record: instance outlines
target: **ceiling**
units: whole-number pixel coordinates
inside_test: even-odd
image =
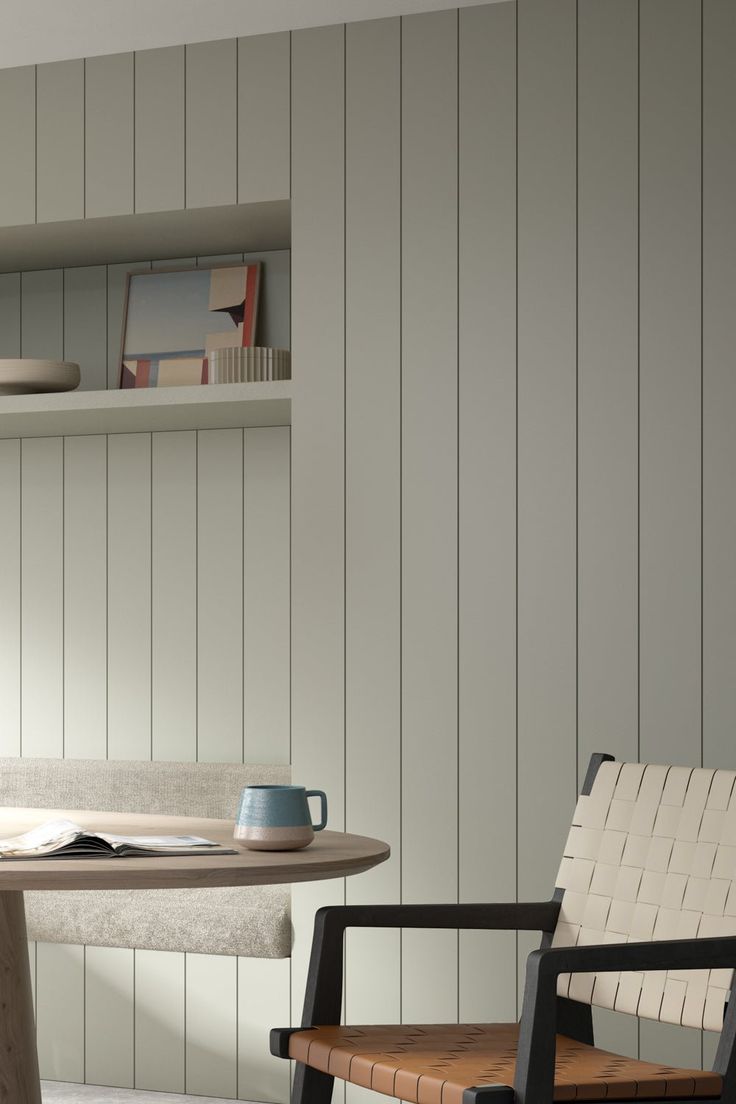
[[[0,68],[180,44],[367,19],[483,3],[489,0],[418,0],[0,0]]]

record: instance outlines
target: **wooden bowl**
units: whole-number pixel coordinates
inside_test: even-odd
[[[78,388],[80,381],[80,369],[77,363],[53,360],[24,358],[0,359],[0,395],[13,395],[69,391]]]

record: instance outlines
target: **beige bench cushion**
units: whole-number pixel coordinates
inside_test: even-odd
[[[281,886],[258,886],[203,889],[32,892],[26,893],[26,912],[29,938],[44,942],[193,952],[261,958],[284,958],[291,954],[291,931],[288,895]]]
[[[290,895],[287,885],[202,889],[27,892],[26,910],[29,939],[47,942],[195,952],[265,958],[288,957],[291,948]],[[289,782],[289,766],[85,760],[13,759],[0,759],[0,805],[9,806],[151,813],[234,819],[241,789],[248,784]]]

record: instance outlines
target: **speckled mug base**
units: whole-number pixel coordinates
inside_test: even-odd
[[[235,824],[234,838],[242,842],[248,849],[268,851],[281,851],[302,849],[308,846],[314,838],[314,830],[308,825],[289,827],[255,827]]]

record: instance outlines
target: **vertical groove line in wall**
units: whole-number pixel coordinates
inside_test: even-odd
[[[461,829],[460,806],[461,795],[460,791],[461,749],[460,726],[460,508],[460,8],[456,13],[456,179],[455,183],[456,189],[456,304],[456,417],[455,421],[456,441],[456,605],[456,898],[460,902],[460,833]],[[461,952],[460,947],[460,930],[456,931],[457,1008],[457,1022],[460,1022]]]
[[[83,981],[82,990],[82,1023],[83,1027],[82,1036],[82,1055],[83,1083],[87,1084],[87,1036],[86,1025],[87,1003],[87,987],[86,956],[87,948],[85,944],[82,949],[82,977]]]
[[[187,1095],[187,995],[187,952],[183,952],[183,1084],[184,1094]]]
[[[149,747],[150,760],[154,760],[154,602],[153,598],[154,586],[154,451],[153,446],[155,433],[151,432],[149,436],[149,525],[150,555],[149,578],[149,647],[150,651],[149,664]]]
[[[23,757],[23,452],[24,440],[20,437],[19,442],[19,683],[18,687],[19,703],[19,756]]]
[[[343,490],[343,649],[343,828],[347,831],[347,24],[343,23],[343,112],[342,127],[343,149],[343,275],[342,288],[343,310]],[[347,878],[342,878],[343,902],[347,901]]]
[[[240,958],[236,956],[235,963],[235,1091],[235,1098],[237,1101],[240,1097],[240,1076],[239,1053],[239,1044],[240,1040],[239,1031],[240,1018],[239,1014],[240,1008],[239,996],[240,986]]]
[[[86,143],[86,115],[87,111],[86,96],[86,57],[82,61],[83,90],[82,107],[82,178],[83,218],[86,218],[87,180],[87,167],[86,158],[87,154]]]
[[[515,742],[515,836],[514,840],[515,856],[515,899],[519,898],[519,355],[518,351],[519,337],[519,166],[519,33],[518,0],[514,2],[514,49],[515,55],[514,78],[514,137],[515,159],[514,187],[515,217],[514,237],[515,241],[514,300],[514,318],[515,336],[514,345],[515,367],[515,463],[514,468],[515,490],[515,575],[514,581],[515,597],[515,700],[514,704]],[[517,1014],[519,1009],[519,931],[514,933],[516,953],[515,986],[515,995]]]
[[[700,311],[700,744],[700,767],[704,765],[705,734],[704,729],[704,532],[704,334],[704,242],[703,238],[704,220],[703,208],[704,196],[704,1],[700,0],[700,256],[700,301],[699,305]],[[704,1032],[700,1031],[700,1058],[701,1068],[705,1068],[705,1059]]]
[[[200,674],[199,667],[199,431],[195,430],[195,437],[195,761],[199,761],[199,678]]]
[[[185,43],[183,50],[183,154],[183,208],[187,209],[187,47]]]
[[[66,744],[66,591],[66,457],[67,437],[61,437],[61,628],[61,720],[62,742],[62,758],[65,758]]]
[[[109,587],[110,583],[109,560],[109,433],[105,438],[105,460],[106,464],[105,479],[106,492],[105,509],[105,554],[106,576],[105,599],[105,639],[106,661],[105,670],[106,692],[106,700],[105,715],[106,719],[105,732],[105,758],[109,760],[109,718],[110,714],[109,701],[109,641],[110,637],[109,630]]]
[[[399,758],[398,768],[399,778],[399,897],[403,903],[403,849],[404,827],[403,802],[403,662],[404,649],[403,642],[403,434],[403,263],[404,249],[403,226],[403,17],[399,17],[399,169],[398,176],[399,254],[398,260],[399,274],[398,334],[399,344],[399,507],[399,675],[398,700]],[[399,999],[400,1021],[403,1022],[403,929],[399,930]]]
[[[290,29],[289,33],[289,197],[292,198],[293,157],[292,151],[293,141],[293,35]],[[290,278],[291,276],[291,248],[290,250]],[[290,326],[290,336],[291,334],[291,324]]]
[[[38,223],[38,65],[34,66],[34,223]]]
[[[245,583],[246,560],[245,555],[245,515],[246,493],[246,431],[243,427],[241,431],[241,477],[242,481],[241,490],[241,670],[242,674],[241,685],[241,762],[245,763],[245,700],[246,690],[245,667],[245,634],[246,630]]]
[[[342,798],[343,806],[342,823],[343,831],[348,830],[348,24],[342,23],[342,30]],[[344,938],[342,950],[342,1016],[346,1017],[350,980],[348,976],[348,941]],[[348,879],[342,878],[342,903],[348,903]],[[344,1102],[348,1087],[343,1084],[339,1099]]]
[[[641,0],[637,0],[637,167],[636,198],[637,238],[637,298],[636,315],[637,337],[636,400],[636,507],[637,512],[636,531],[636,696],[637,720],[637,760],[641,761]],[[641,1055],[641,1022],[637,1018],[637,1056]]]
[[[136,161],[137,139],[137,51],[133,51],[132,58],[132,185],[131,208],[133,213],[136,213],[137,198],[136,195],[136,180],[137,170]]]
[[[640,0],[637,4],[637,398],[636,403],[637,425],[637,454],[636,458],[637,478],[637,759],[641,760],[641,586],[640,582],[641,564],[641,8]]]
[[[132,1088],[136,1087],[137,1076],[136,1065],[137,1050],[136,1043],[136,994],[137,968],[136,949],[132,948],[132,993],[131,1016],[131,1029],[132,1049],[131,1062]]]
[[[108,533],[108,509],[107,505],[108,495],[108,467],[109,435],[105,434],[105,441],[105,585],[105,758],[108,758],[109,687],[109,643],[108,620],[109,609],[108,590],[108,576],[107,572],[109,548]],[[109,306],[109,265],[105,265],[105,326],[106,372],[106,388],[109,389],[109,343],[110,329]]]
[[[240,39],[236,37],[235,44],[235,198],[234,203],[239,203],[239,137],[239,72],[240,50]]]
[[[580,59],[579,0],[576,0],[575,9],[575,401],[575,624],[575,793],[579,792],[580,710],[580,681],[579,677],[580,633],[580,538],[579,507],[580,434],[579,430],[580,350],[579,260],[579,195],[580,191],[579,144],[579,65]]]
[[[343,22],[342,51],[343,73],[343,109],[342,128],[343,190],[343,274],[342,287],[343,309],[343,427],[342,441],[343,463],[343,618],[342,632],[343,732],[343,830],[347,831],[348,818],[347,813],[347,24]],[[343,986],[342,1015],[346,1017],[349,982],[347,967],[347,938],[343,943]],[[342,878],[342,903],[347,904],[347,878]],[[347,1087],[344,1083],[339,1094],[339,1100],[346,1101]]]
[[[704,500],[704,382],[704,241],[703,237],[704,225],[703,203],[704,199],[704,1],[700,0],[700,290],[700,482],[700,656],[701,766],[704,765],[705,738],[704,727],[704,575],[704,521],[705,517]]]

